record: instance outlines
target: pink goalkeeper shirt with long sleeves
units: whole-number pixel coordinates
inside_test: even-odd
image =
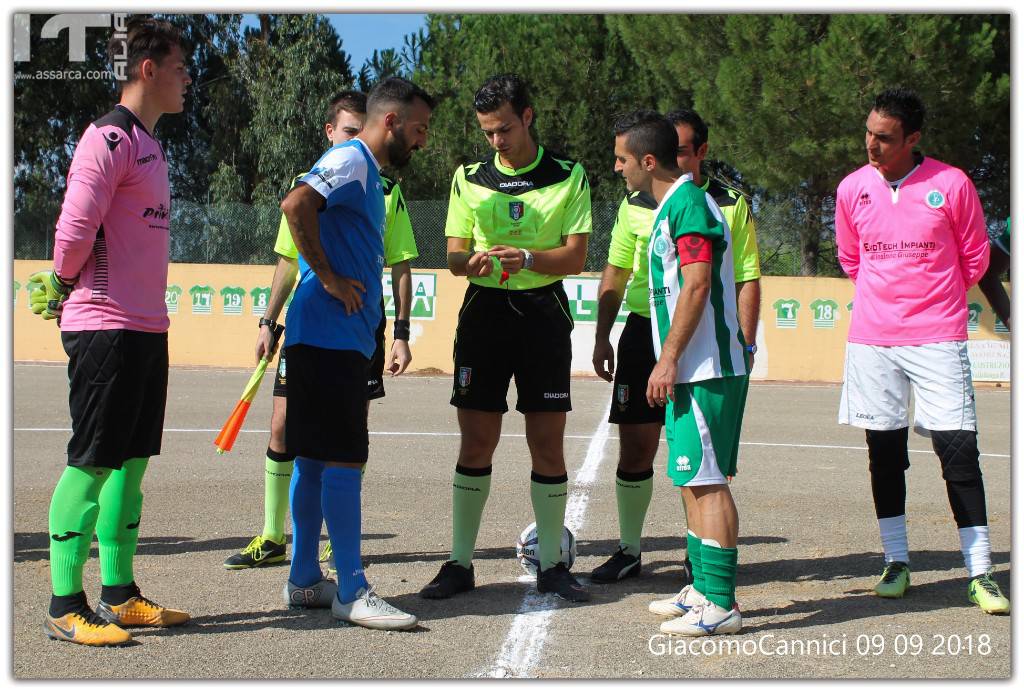
[[[925,156],[916,170],[894,191],[878,170],[867,165],[846,177],[837,189],[835,223],[839,261],[855,285],[854,304],[848,337],[849,342],[886,346],[915,345],[967,339],[966,290],[978,282],[989,265],[989,244],[980,199],[971,180],[960,170]]]
[[[120,105],[88,127],[76,148],[67,178],[67,190],[56,226],[54,264],[57,275],[69,280],[78,277],[74,290],[63,306],[61,331],[82,331],[124,329],[155,333],[167,332],[169,324],[165,302],[169,255],[170,198],[167,162],[161,147],[132,111]]]

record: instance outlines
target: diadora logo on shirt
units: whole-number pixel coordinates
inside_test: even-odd
[[[169,215],[169,209],[161,203],[157,208],[146,208],[143,214],[143,218],[167,219]]]
[[[136,164],[141,166],[156,160],[157,156],[154,154],[150,154],[150,155],[137,159]]]
[[[544,399],[569,399],[569,393],[567,392],[544,392]]]
[[[925,197],[926,204],[933,209],[938,209],[942,207],[945,201],[944,195],[939,190],[930,190]]]
[[[499,189],[507,189],[530,188],[534,187],[534,183],[529,180],[513,180],[499,183]]]
[[[871,204],[871,199],[869,193],[863,192],[859,197],[858,205],[864,205]]]

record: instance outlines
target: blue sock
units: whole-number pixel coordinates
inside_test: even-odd
[[[323,518],[321,499],[321,487],[325,466],[320,462],[302,457],[296,457],[290,487],[290,500],[293,524],[293,537],[292,556],[289,580],[297,587],[308,587],[320,581],[323,577],[318,561],[319,540]]]
[[[327,467],[323,474],[322,505],[335,560],[338,578],[338,599],[344,603],[353,601],[358,590],[368,586],[363,573],[360,544],[361,538],[361,474],[358,469],[341,467]]]

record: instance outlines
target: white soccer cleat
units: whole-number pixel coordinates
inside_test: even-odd
[[[708,600],[705,603],[695,606],[685,615],[662,623],[660,627],[661,632],[669,635],[686,636],[694,637],[721,634],[733,634],[739,632],[742,627],[742,616],[736,605],[730,610],[726,610]]]
[[[309,587],[299,587],[287,580],[283,590],[283,597],[286,605],[290,608],[330,608],[335,598],[338,587],[334,581],[329,579],[324,579]]]
[[[706,598],[690,584],[682,588],[680,592],[669,598],[652,601],[649,605],[649,612],[665,617],[677,618],[684,615],[693,608],[707,602]]]
[[[415,627],[419,619],[414,615],[402,611],[392,606],[382,599],[373,591],[371,587],[359,589],[353,602],[343,603],[335,596],[332,606],[332,613],[333,617],[367,628],[383,630],[406,630]]]

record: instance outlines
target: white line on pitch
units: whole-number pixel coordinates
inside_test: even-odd
[[[525,595],[494,664],[483,676],[492,678],[529,677],[537,664],[547,636],[550,621],[557,609],[558,600],[556,596],[537,592],[531,587]],[[604,457],[604,450],[609,438],[610,424],[604,418],[591,438],[584,463],[575,476],[565,513],[565,525],[576,535],[584,522],[584,517],[589,500],[589,493],[599,467]]]
[[[815,449],[830,449],[854,451],[867,451],[867,447],[835,445],[741,441],[740,446],[781,447]],[[459,432],[423,432],[387,431],[370,431],[370,436],[385,436],[389,437],[406,436],[454,437],[459,437]],[[23,427],[13,429],[14,432],[71,432],[70,428]],[[172,428],[166,428],[163,432],[172,433],[219,433],[220,429]],[[980,457],[999,458],[1011,458],[1010,454],[986,453],[981,453]],[[269,434],[270,430],[262,429],[243,429],[240,433]],[[594,435],[564,435],[565,439],[579,439],[592,440]],[[515,438],[525,438],[525,434],[515,433],[502,433],[502,437]],[[925,454],[934,454],[933,450],[923,450],[909,449],[908,453]],[[618,436],[610,435],[606,433],[605,440],[618,440]]]

